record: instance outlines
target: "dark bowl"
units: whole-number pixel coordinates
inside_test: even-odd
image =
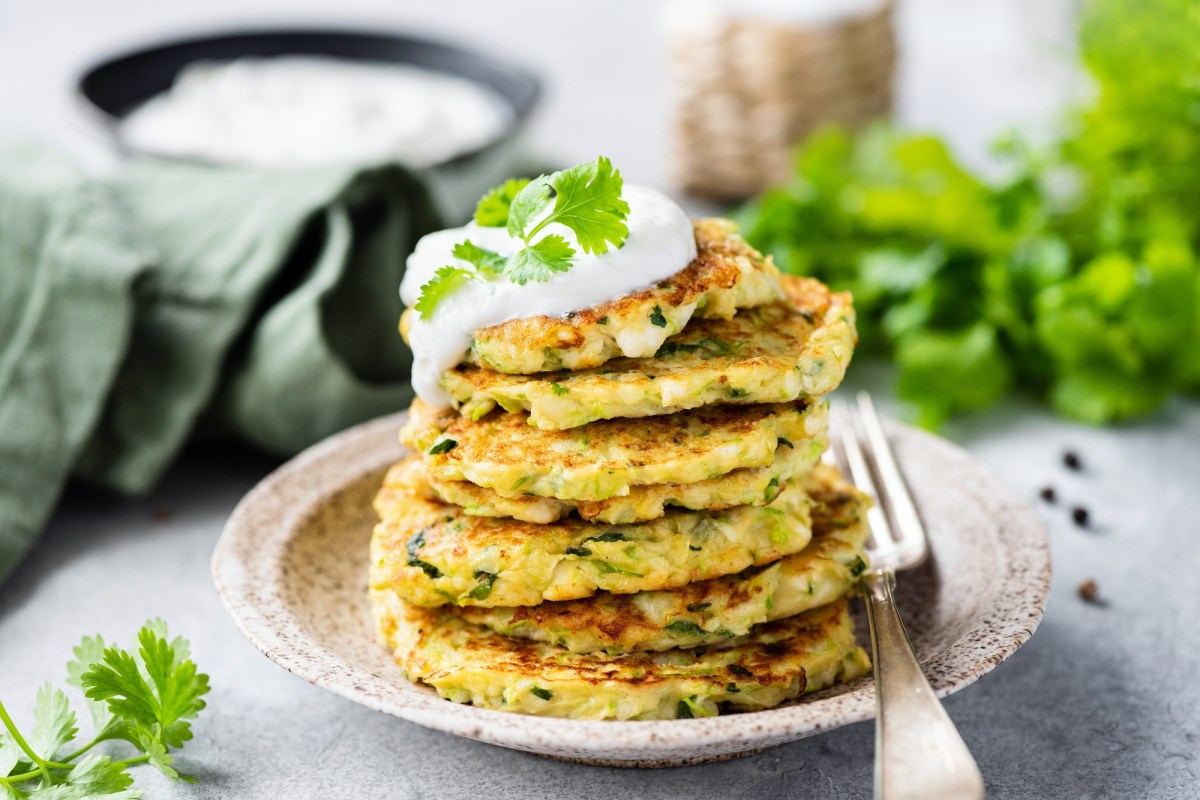
[[[78,93],[101,118],[117,145],[124,149],[118,122],[142,103],[170,88],[179,73],[192,62],[211,60],[222,61],[249,56],[316,55],[363,62],[396,63],[417,66],[467,79],[491,88],[514,109],[509,127],[492,143],[451,158],[442,165],[460,166],[512,137],[521,129],[540,96],[539,80],[526,71],[477,52],[423,38],[399,34],[341,30],[294,29],[230,32],[168,42],[120,54],[88,68],[78,80]]]

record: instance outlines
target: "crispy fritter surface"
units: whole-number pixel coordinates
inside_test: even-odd
[[[468,481],[507,497],[531,495],[569,500],[599,501],[628,494],[633,486],[659,484],[693,484],[740,469],[770,466],[782,441],[807,441],[823,435],[826,428],[825,405],[808,403],[741,406],[710,406],[672,415],[637,419],[600,420],[568,431],[545,431],[529,425],[527,414],[496,412],[474,422],[450,409],[434,410],[418,399],[413,402],[408,423],[401,432],[401,441],[421,454],[431,477],[440,481]]]
[[[586,719],[665,719],[716,715],[722,707],[749,710],[769,708],[809,691],[863,675],[870,666],[866,654],[856,643],[845,599],[796,617],[762,626],[743,642],[731,647],[611,656],[602,653],[574,654],[553,645],[504,637],[443,610],[408,606],[392,592],[375,590],[371,595],[379,639],[393,650],[397,662],[410,680],[427,684],[447,699],[480,707],[538,715]]]
[[[768,467],[737,469],[717,477],[689,484],[664,484],[631,486],[628,494],[597,501],[566,500],[528,495],[508,497],[466,481],[443,481],[430,478],[429,483],[437,499],[460,506],[467,514],[495,517],[512,517],[524,521],[544,524],[561,519],[574,512],[587,521],[611,524],[629,524],[651,520],[662,516],[669,506],[697,510],[722,510],[745,505],[763,505],[770,502],[794,480],[802,479],[818,462],[827,444],[826,435],[815,438],[796,442],[778,448],[773,463]]]
[[[577,310],[563,317],[534,316],[516,319],[477,331],[466,361],[501,373],[526,374],[561,369],[583,369],[598,366],[616,356],[645,357],[653,355],[667,337],[684,329],[693,316],[700,318],[731,318],[737,310],[769,303],[780,297],[779,273],[770,258],[753,249],[736,232],[736,224],[724,219],[700,219],[694,223],[698,256],[688,267],[649,288],[593,307]],[[402,318],[400,331],[406,332],[409,324]]]
[[[585,599],[514,608],[462,607],[455,612],[465,620],[507,635],[550,643],[581,653],[602,651],[614,654],[727,643],[750,632],[752,626],[793,616],[832,602],[849,592],[866,566],[863,548],[869,532],[864,520],[868,500],[832,472],[832,467],[822,466],[817,468],[825,473],[812,482],[813,540],[804,550],[765,567],[752,569],[740,574],[692,583],[678,589],[619,595],[602,592]]]
[[[652,358],[616,358],[599,367],[578,371],[560,371],[531,375],[510,375],[475,366],[462,366],[444,373],[441,382],[465,417],[479,418],[498,405],[509,411],[528,410],[531,423],[543,429],[568,429],[599,419],[653,416],[719,403],[726,404],[776,403],[823,396],[840,385],[857,341],[853,307],[848,293],[832,293],[824,284],[811,279],[783,276],[781,282],[786,299],[742,311],[730,319],[693,320],[683,331],[666,340]]]
[[[674,588],[764,565],[804,549],[812,537],[808,495],[799,485],[780,493],[770,505],[740,507],[722,512],[671,510],[658,519],[633,525],[596,525],[572,516],[550,524],[533,524],[512,519],[471,516],[458,507],[433,500],[419,463],[414,460],[381,493],[375,505],[382,518],[372,536],[370,581],[372,588],[393,590],[413,605],[533,606],[547,600],[568,600],[591,596],[600,590],[621,594]],[[821,482],[838,482],[837,474],[821,469],[804,482],[811,492],[819,491]]]

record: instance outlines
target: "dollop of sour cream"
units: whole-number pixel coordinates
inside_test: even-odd
[[[626,184],[621,195],[630,207],[626,222],[629,232],[623,247],[597,255],[582,252],[572,231],[560,224],[549,224],[537,238],[554,233],[564,237],[576,251],[572,268],[545,281],[516,285],[503,276],[486,282],[471,280],[440,302],[428,319],[414,318],[408,336],[414,355],[412,383],[420,399],[438,409],[450,405],[450,397],[439,385],[440,374],[460,363],[468,352],[475,331],[514,319],[540,315],[558,317],[641,290],[684,269],[697,255],[692,223],[682,208],[659,191],[646,187]],[[510,237],[506,229],[481,227],[472,222],[465,227],[443,230],[423,237],[409,257],[400,290],[402,301],[410,307],[416,303],[422,288],[443,265],[471,268],[451,255],[453,247],[464,240],[507,256],[525,246],[519,238]]]

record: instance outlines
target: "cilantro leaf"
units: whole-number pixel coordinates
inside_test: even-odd
[[[99,636],[91,637],[85,636],[73,650],[75,659],[67,663],[68,684],[83,689],[82,677],[92,664],[102,661],[105,647],[103,638]],[[106,702],[93,700],[85,697],[95,730],[99,732],[105,729],[114,717]]]
[[[1051,387],[1050,398],[1052,406],[1064,416],[1092,424],[1109,424],[1148,414],[1158,409],[1166,399],[1166,389],[1157,382],[1115,374],[1111,372],[1082,369],[1071,371],[1057,378]]]
[[[510,206],[518,193],[530,183],[529,179],[519,178],[512,178],[486,192],[478,202],[474,215],[474,219],[478,225],[485,227],[505,227],[508,223]]]
[[[421,319],[429,319],[437,305],[445,298],[452,294],[462,285],[473,278],[472,272],[466,269],[449,266],[443,266],[436,271],[433,277],[421,287],[419,297],[414,307]]]
[[[192,737],[189,722],[206,706],[202,696],[209,691],[207,675],[197,673],[187,641],[179,637],[171,639],[164,621],[150,620],[138,632],[135,651],[105,646],[101,637],[85,637],[74,650],[74,659],[67,664],[68,682],[85,690],[97,729],[87,743],[66,747],[76,736],[76,717],[65,694],[47,684],[36,693],[32,729],[22,737],[0,702],[0,798],[39,800],[135,800],[142,796],[127,768],[148,762],[173,780],[192,781],[176,770],[169,749],[181,746]],[[141,751],[141,755],[114,761],[115,756],[90,752],[99,742],[121,739]]]
[[[181,661],[186,660],[190,658],[190,646],[187,640],[180,636],[170,639],[167,624],[162,618],[155,618],[145,622],[144,627],[152,632],[158,637],[170,641],[170,646],[175,650],[176,658]]]
[[[43,759],[52,760],[56,752],[77,734],[76,717],[70,706],[67,696],[60,690],[55,689],[47,682],[37,691],[34,710],[34,725],[28,742],[33,752]]]
[[[7,776],[11,774],[15,766],[25,757],[23,752],[17,743],[12,739],[11,735],[4,731],[0,731],[0,776]]]
[[[482,248],[467,240],[454,245],[452,252],[453,257],[471,263],[475,271],[449,265],[439,268],[431,279],[422,285],[418,299],[414,307],[421,319],[428,319],[441,301],[458,290],[463,284],[470,280],[481,280],[492,277],[505,269],[508,259],[495,252]]]
[[[137,800],[143,796],[143,792],[138,789],[128,789],[111,792],[74,786],[69,784],[61,784],[36,789],[26,796],[31,800]]]
[[[542,175],[528,182],[515,196],[510,205],[506,227],[510,236],[528,241],[526,230],[530,225],[550,204],[553,192],[550,184],[551,176]]]
[[[601,254],[607,252],[610,244],[618,248],[622,246],[629,232],[625,221],[629,211],[628,203],[621,198],[623,179],[610,160],[600,155],[595,161],[587,162],[553,174],[546,180],[554,192],[554,203],[550,213],[545,216],[529,231],[524,230],[532,219],[527,216],[518,217],[522,237],[528,244],[535,235],[547,226],[555,223],[564,225],[574,233],[581,249],[586,253]],[[544,201],[528,208],[540,210],[545,205]],[[510,216],[510,231],[514,217]]]
[[[112,762],[108,756],[94,754],[88,756],[63,776],[63,783],[37,789],[29,795],[30,800],[90,800],[102,798],[106,800],[135,800],[143,795],[140,790],[130,789],[133,779],[125,770],[125,765]]]
[[[530,281],[543,282],[547,280],[554,274],[568,271],[571,267],[571,259],[576,252],[564,238],[556,234],[548,234],[537,242],[517,252],[510,260],[507,271],[510,280],[522,286]]]
[[[896,355],[899,371],[897,389],[899,396],[918,405],[921,423],[928,427],[938,427],[951,413],[985,407],[998,399],[1008,390],[1011,379],[1010,364],[1000,349],[995,329],[982,322],[960,332],[923,331],[913,334],[899,344]]]
[[[197,672],[194,662],[178,658],[179,654],[166,637],[155,633],[150,627],[143,627],[138,635],[140,662],[129,652],[110,647],[105,649],[102,663],[94,664],[81,678],[89,699],[106,701],[112,713],[128,723],[135,734],[139,730],[158,730],[165,747],[180,747],[192,737],[189,721],[206,706],[201,697],[209,691],[207,675]]]
[[[139,747],[148,758],[148,763],[160,770],[164,775],[173,781],[179,781],[193,783],[197,780],[181,774],[172,765],[174,761],[173,757],[168,754],[167,747],[163,744],[165,733],[161,726],[156,723],[148,728],[141,726],[135,726],[133,730],[134,744]]]
[[[466,240],[455,245],[452,251],[454,257],[472,264],[478,272],[486,276],[490,276],[503,271],[508,259],[498,253],[480,247]]]
[[[525,246],[508,258],[466,240],[454,246],[452,256],[473,266],[474,271],[452,266],[442,267],[421,289],[415,308],[421,320],[427,320],[441,301],[459,289],[466,280],[488,278],[503,274],[518,285],[547,281],[553,274],[569,271],[577,249],[561,234],[544,232],[547,226],[557,224],[568,228],[575,236],[579,248],[586,253],[601,254],[607,252],[610,246],[621,247],[628,235],[628,204],[621,198],[623,179],[610,160],[602,156],[593,161],[530,180],[510,180],[488,192],[479,202],[475,216],[476,224],[489,227],[506,227],[509,236],[521,240]]]
[[[544,227],[555,223],[564,225],[574,233],[582,251],[589,253],[606,253],[610,244],[620,248],[629,232],[625,220],[629,212],[628,204],[621,198],[623,179],[610,160],[601,156],[595,160],[538,178],[526,185],[513,200],[508,219],[508,230],[511,236],[523,239],[528,244]],[[542,215],[549,206],[549,213]]]
[[[807,138],[793,162],[796,171],[787,184],[762,193],[742,214],[747,240],[773,254],[784,271],[818,278],[853,293],[864,348],[889,353],[899,363],[901,393],[917,401],[927,422],[998,399],[1009,382],[1043,396],[1061,414],[1098,424],[1152,414],[1173,394],[1200,389],[1200,197],[1200,136],[1196,135],[1199,16],[1193,0],[1091,0],[1080,14],[1079,51],[1097,89],[1085,107],[1074,110],[1058,141],[1035,145],[1014,135],[999,141],[994,153],[1007,162],[1002,180],[986,180],[968,171],[939,139],[876,126],[853,134],[831,129]]]

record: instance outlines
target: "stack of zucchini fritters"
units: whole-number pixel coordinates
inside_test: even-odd
[[[520,318],[477,332],[467,360],[441,378],[456,407],[438,410],[416,400],[400,438],[416,452],[390,469],[375,505],[381,519],[371,543],[371,595],[379,633],[409,678],[431,686],[446,698],[489,708],[584,719],[647,719],[710,716],[723,709],[762,709],[864,672],[869,662],[856,641],[845,598],[864,568],[865,501],[834,469],[819,462],[827,443],[825,395],[840,383],[856,341],[851,301],[814,281],[783,276],[723,220],[697,221],[698,259],[652,288],[559,318]]]

